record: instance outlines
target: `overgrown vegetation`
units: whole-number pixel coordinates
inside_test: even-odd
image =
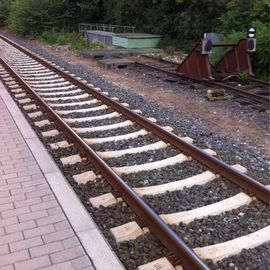
[[[67,45],[68,48],[74,50],[78,50],[97,49],[103,48],[103,45],[98,43],[89,43],[84,39],[82,35],[79,34],[74,32],[68,33],[62,32],[64,33],[60,33],[53,31],[45,31],[39,36],[37,36],[37,39],[43,42],[48,44]]]
[[[240,37],[245,37],[245,31],[249,26],[254,25],[257,29],[257,51],[252,56],[252,61],[255,73],[261,78],[267,78],[269,75],[269,10],[270,4],[269,0],[177,0],[38,0],[0,0],[0,26],[7,25],[10,29],[16,33],[31,37],[36,37],[41,35],[45,37],[45,33],[58,32],[62,33],[67,32],[77,31],[79,22],[86,22],[105,23],[136,26],[136,31],[141,31],[159,34],[164,36],[161,46],[172,48],[177,50],[182,49],[188,50],[202,37],[204,32],[216,32],[224,34],[224,41],[230,41]],[[61,34],[57,43],[63,43]],[[212,58],[217,61],[219,54]]]
[[[249,83],[249,77],[248,72],[244,71],[240,72],[239,72],[237,76],[240,83],[244,85],[245,85]]]

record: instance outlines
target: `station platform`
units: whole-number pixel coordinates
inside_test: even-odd
[[[33,130],[1,82],[0,83],[0,270],[30,270],[34,269],[51,270],[118,270],[124,268],[110,248],[103,236],[71,188],[55,163],[51,158]]]

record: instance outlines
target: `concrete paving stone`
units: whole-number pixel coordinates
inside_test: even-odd
[[[15,167],[15,165],[13,164],[8,164],[10,165],[5,165],[1,166],[1,168],[4,172],[4,174],[8,174],[12,172],[7,172],[8,169],[14,169]],[[2,158],[1,159],[2,161]]]
[[[27,229],[29,229],[36,228],[37,226],[35,222],[36,221],[31,220],[29,221],[28,221],[17,224],[6,226],[5,229],[7,234],[16,232],[23,231]]]
[[[66,219],[65,215],[63,213],[55,215],[42,218],[38,219],[37,218],[37,222],[38,226],[43,226],[45,225],[57,223],[57,222],[62,221]]]
[[[50,224],[50,225],[40,227],[28,230],[25,230],[24,233],[25,238],[31,238],[37,236],[45,235],[50,233],[55,232],[55,231],[54,227]]]
[[[18,194],[20,195],[16,195],[5,198],[0,198],[0,205],[13,202],[23,200],[25,199],[25,195],[23,194]]]
[[[32,238],[15,242],[9,244],[10,250],[12,252],[18,251],[19,250],[28,249],[32,247],[39,246],[43,244],[42,238],[39,236]]]
[[[0,270],[14,270],[14,266],[12,265],[8,265],[6,266],[0,267]]]
[[[41,198],[37,197],[37,198],[28,199],[19,201],[20,202],[14,202],[15,208],[25,207],[26,206],[30,206],[36,204],[38,204],[42,202]]]
[[[12,156],[11,154],[11,159],[12,160],[2,161],[2,165],[6,166],[7,165],[15,165],[16,163],[23,162],[23,160],[21,157],[20,159],[16,158],[16,154],[15,152]],[[8,174],[7,175],[6,173],[7,177],[12,178],[13,176],[11,175],[15,175],[14,176],[18,174],[12,173]]]
[[[20,251],[4,255],[0,256],[0,266],[3,266],[11,264],[25,260],[30,258],[29,254],[27,250],[23,250],[21,251]]]
[[[30,209],[27,205],[26,207],[22,207],[22,208],[15,209],[4,211],[1,213],[2,218],[6,218],[14,216],[17,216],[22,214],[29,213],[30,211]]]
[[[65,263],[61,263],[53,265],[48,267],[42,268],[39,270],[74,270],[74,268],[72,266],[71,262],[63,262]]]
[[[0,191],[0,198],[4,198],[10,196],[10,194],[9,190],[5,190],[7,191]]]
[[[66,249],[71,248],[77,246],[81,245],[80,244],[80,243],[77,237],[74,236],[74,237],[69,238],[62,241],[62,243],[65,248]]]
[[[7,210],[15,209],[14,208],[14,207],[13,203],[7,203],[9,204],[4,204],[0,205],[0,212]]]
[[[22,182],[22,187],[37,186],[35,185],[43,184],[45,180],[46,179],[34,179],[36,180],[31,180],[26,182]]]
[[[64,248],[61,242],[59,241],[57,242],[50,243],[43,245],[31,248],[29,250],[31,257],[32,258],[39,257],[41,256],[50,254],[63,250]]]
[[[14,242],[18,241],[23,240],[23,236],[22,232],[15,232],[17,233],[7,234],[9,235],[0,236],[0,242],[1,244],[5,244]]]
[[[14,163],[14,168],[19,168],[17,169],[26,167],[28,170],[29,168],[30,167],[37,164],[34,163],[34,161],[23,161],[23,162],[15,164]],[[36,167],[33,168],[36,169]]]
[[[23,166],[31,166],[36,164],[36,161],[34,160],[30,160],[32,161],[26,161],[28,162],[24,161],[20,163],[16,163],[15,166],[14,164],[15,168]]]
[[[91,266],[91,263],[88,257],[89,256],[84,256],[77,258],[71,261],[71,262],[73,266],[74,270],[80,270],[85,268]]]
[[[0,186],[3,187],[7,185],[7,184],[6,180],[0,180]],[[1,172],[1,171],[0,170],[0,172]]]
[[[51,216],[59,214],[63,212],[60,206],[58,206],[53,208],[47,209],[48,214]]]
[[[15,216],[16,217],[12,217],[4,219],[0,219],[0,227],[9,226],[7,225],[15,224],[19,222],[17,217]]]
[[[10,174],[5,174],[0,176],[0,180],[6,180],[10,179],[15,178],[18,176],[17,173],[12,173]],[[6,163],[2,162],[3,165],[6,165],[4,164]]]
[[[36,220],[40,218],[47,217],[48,215],[47,211],[46,210],[42,210],[40,211],[33,212],[26,214],[20,215],[19,218],[20,222],[31,220]]]
[[[58,205],[58,202],[56,200],[52,200],[52,201],[45,202],[41,202],[41,203],[30,206],[31,211],[33,212],[41,210],[49,209],[55,207],[59,206]]]
[[[16,176],[7,180],[7,183],[10,184],[15,183],[19,183],[26,182],[31,180],[31,176],[22,176],[18,177],[16,173]]]
[[[20,188],[23,186],[19,183],[14,183],[16,184],[9,184],[11,185],[6,184],[6,185],[1,187],[1,189],[2,191],[7,190],[11,190]]]
[[[48,184],[46,183],[43,183],[36,185],[36,190],[40,190],[47,189],[48,188]]]
[[[63,220],[65,221],[58,222],[54,224],[53,224],[55,228],[56,231],[59,231],[71,228],[70,224],[67,220]]]
[[[4,154],[6,155],[1,155],[1,162],[4,161],[11,160],[11,155],[9,154]],[[3,148],[3,147],[2,146],[2,148]]]
[[[26,197],[29,198],[31,198],[40,197],[44,195],[48,195],[52,194],[52,191],[48,188],[49,189],[45,189],[37,191],[26,193]]]
[[[9,251],[9,247],[8,244],[4,244],[6,245],[1,245],[0,248],[0,256],[10,253]]]
[[[28,171],[27,167],[25,166],[21,166],[23,167],[15,168],[5,169],[4,172],[6,174],[14,173],[15,171],[19,176],[19,173]]]
[[[51,194],[50,195],[46,195],[41,197],[43,199],[41,200],[45,202],[46,201],[55,200],[55,196]]]
[[[27,171],[19,172],[17,173],[19,177],[20,176],[30,176],[40,172],[40,170],[38,169],[33,169],[35,170]]]
[[[5,235],[5,231],[4,228],[0,228],[0,236],[1,236]]]
[[[15,263],[15,270],[32,270],[47,266],[51,265],[51,263],[49,257],[46,255],[41,257],[35,258],[25,261],[17,263]]]
[[[42,172],[41,172],[31,175],[31,179],[33,180],[42,179],[46,181]]]
[[[74,233],[72,229],[67,229],[65,230],[52,233],[42,236],[43,240],[45,243],[49,243],[62,240],[67,239],[75,235],[74,234]]]
[[[82,247],[81,246],[77,246],[79,247],[76,247],[64,250],[50,255],[51,261],[52,259],[53,264],[56,264],[62,262],[67,261],[83,256],[85,253]]]
[[[31,187],[26,187],[17,189],[11,190],[11,195],[22,194],[28,193],[36,190],[36,187],[34,186],[29,186]]]

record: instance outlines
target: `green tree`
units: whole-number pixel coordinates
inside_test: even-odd
[[[0,0],[0,26],[4,26],[5,25],[7,20],[9,16],[10,10],[11,0]]]
[[[98,22],[102,22],[104,19],[105,12],[104,3],[107,1],[101,0],[77,0],[77,6],[79,9],[79,15],[78,22],[89,22],[93,23]]]
[[[233,31],[244,31],[251,26],[252,22],[256,20],[260,21],[263,23],[269,23],[269,8],[270,2],[266,0],[259,1],[255,0],[231,0],[227,2],[226,10],[223,14],[218,20],[217,31],[225,34],[229,34]]]
[[[112,23],[121,25],[125,25],[136,26],[137,31],[144,31],[151,23],[150,19],[148,15],[149,10],[151,10],[152,6],[152,0],[128,0],[124,1],[114,0],[106,1],[105,6],[106,13],[105,16],[105,21],[108,23]]]
[[[172,40],[177,47],[183,47],[190,48],[203,37],[203,33],[206,32],[212,31],[217,19],[222,13],[226,5],[226,1],[222,0],[218,1],[210,0],[205,1],[201,0],[156,0],[153,5],[153,9],[149,15],[151,16],[151,24],[153,31],[163,34],[167,40]]]
[[[39,34],[45,31],[52,30],[60,31],[69,28],[72,22],[74,22],[73,17],[73,10],[70,10],[69,1],[67,0],[42,0],[38,1],[34,0],[15,0],[11,5],[11,11],[10,15],[8,19],[8,25],[11,30],[19,34],[27,35],[31,35],[31,36]]]

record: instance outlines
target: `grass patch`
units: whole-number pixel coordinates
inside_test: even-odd
[[[90,50],[101,49],[105,47],[102,44],[98,43],[90,43],[85,40],[81,34],[76,33],[72,32],[73,33],[60,33],[52,31],[53,32],[45,32],[41,35],[36,38],[38,40],[44,43],[52,45],[58,45],[62,46],[67,45],[69,49],[74,50],[82,51],[85,50]]]

